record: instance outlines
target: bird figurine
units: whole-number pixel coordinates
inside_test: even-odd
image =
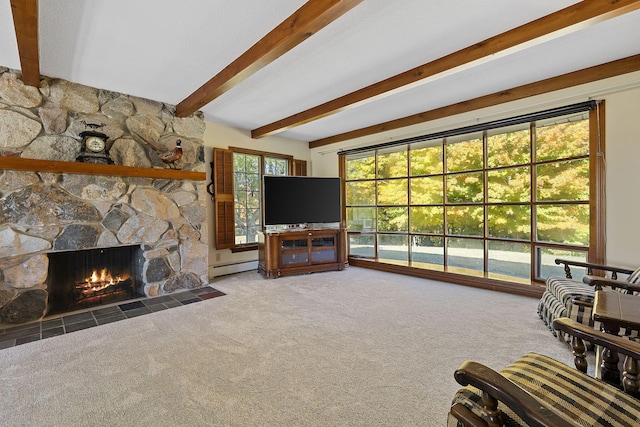
[[[170,168],[175,168],[175,162],[181,158],[183,154],[183,150],[181,146],[181,140],[178,139],[176,142],[176,147],[172,150],[170,150],[164,153],[159,153],[160,158],[164,163],[169,165]]]

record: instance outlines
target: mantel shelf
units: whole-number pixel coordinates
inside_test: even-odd
[[[134,167],[116,165],[75,162],[33,159],[13,157],[0,157],[0,169],[42,172],[85,174],[115,176],[138,177],[183,180],[203,181],[207,178],[204,172],[187,171],[171,169]]]

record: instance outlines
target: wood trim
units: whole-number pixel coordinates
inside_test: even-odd
[[[170,169],[133,167],[116,165],[85,163],[35,159],[12,157],[0,157],[0,169],[42,172],[65,173],[96,175],[137,177],[202,181],[206,180],[206,174],[202,172],[189,171]]]
[[[526,296],[539,299],[542,295],[545,289],[543,284],[534,284],[528,285],[520,283],[503,281],[484,277],[470,276],[448,272],[444,272],[394,264],[367,259],[349,257],[348,262],[350,266],[360,267],[421,278],[451,283],[466,286]]]
[[[38,0],[11,0],[11,6],[18,48],[22,72],[22,79],[25,84],[39,88],[40,82],[38,26]]]
[[[228,149],[234,152],[238,153],[254,155],[269,157],[276,158],[287,159],[285,160],[293,161],[294,157],[295,156],[283,154],[263,151],[236,147],[229,147]]]
[[[605,231],[606,227],[606,209],[605,182],[606,178],[605,161],[605,102],[601,100],[596,109],[590,111],[589,117],[590,129],[590,151],[590,236],[588,262],[602,265],[606,264],[606,235]]]
[[[581,2],[467,47],[458,51],[325,103],[253,130],[252,137],[259,138],[275,134],[345,110],[387,97],[435,78],[474,67],[482,63],[495,59],[496,55],[512,54],[566,35],[608,19],[613,18],[640,8],[640,1],[636,0],[613,1],[607,0],[594,0]]]
[[[508,102],[526,98],[592,82],[640,70],[640,54],[618,60],[524,85],[443,107],[352,131],[309,142],[310,149],[380,133],[476,110]]]
[[[364,0],[309,0],[301,7],[235,60],[176,106],[176,117],[186,117],[237,85],[256,72],[292,49],[337,19]]]

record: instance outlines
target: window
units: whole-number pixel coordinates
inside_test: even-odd
[[[346,154],[344,165],[346,212],[350,256],[368,258],[382,262],[524,283],[563,273],[553,260],[559,257],[584,261],[602,256],[596,249],[600,230],[591,217],[600,206],[592,196],[597,168],[589,169],[597,157],[590,152],[599,150],[589,135],[597,135],[596,112],[581,111],[498,127],[485,129],[402,145]]]
[[[255,249],[262,226],[262,176],[267,175],[288,175],[291,169],[296,174],[306,174],[306,162],[302,160],[294,160],[291,156],[236,148],[225,149],[215,148],[214,155],[215,225],[215,243],[217,249],[231,248],[232,250]]]
[[[261,184],[263,175],[288,175],[288,159],[269,157],[261,155],[233,152],[234,166],[234,201],[235,223],[235,245],[241,245],[258,242],[258,233],[262,230],[261,199]]]

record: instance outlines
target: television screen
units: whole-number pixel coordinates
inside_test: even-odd
[[[264,207],[265,225],[286,225],[312,223],[318,223],[341,222],[340,178],[312,177],[284,176],[264,176]]]

